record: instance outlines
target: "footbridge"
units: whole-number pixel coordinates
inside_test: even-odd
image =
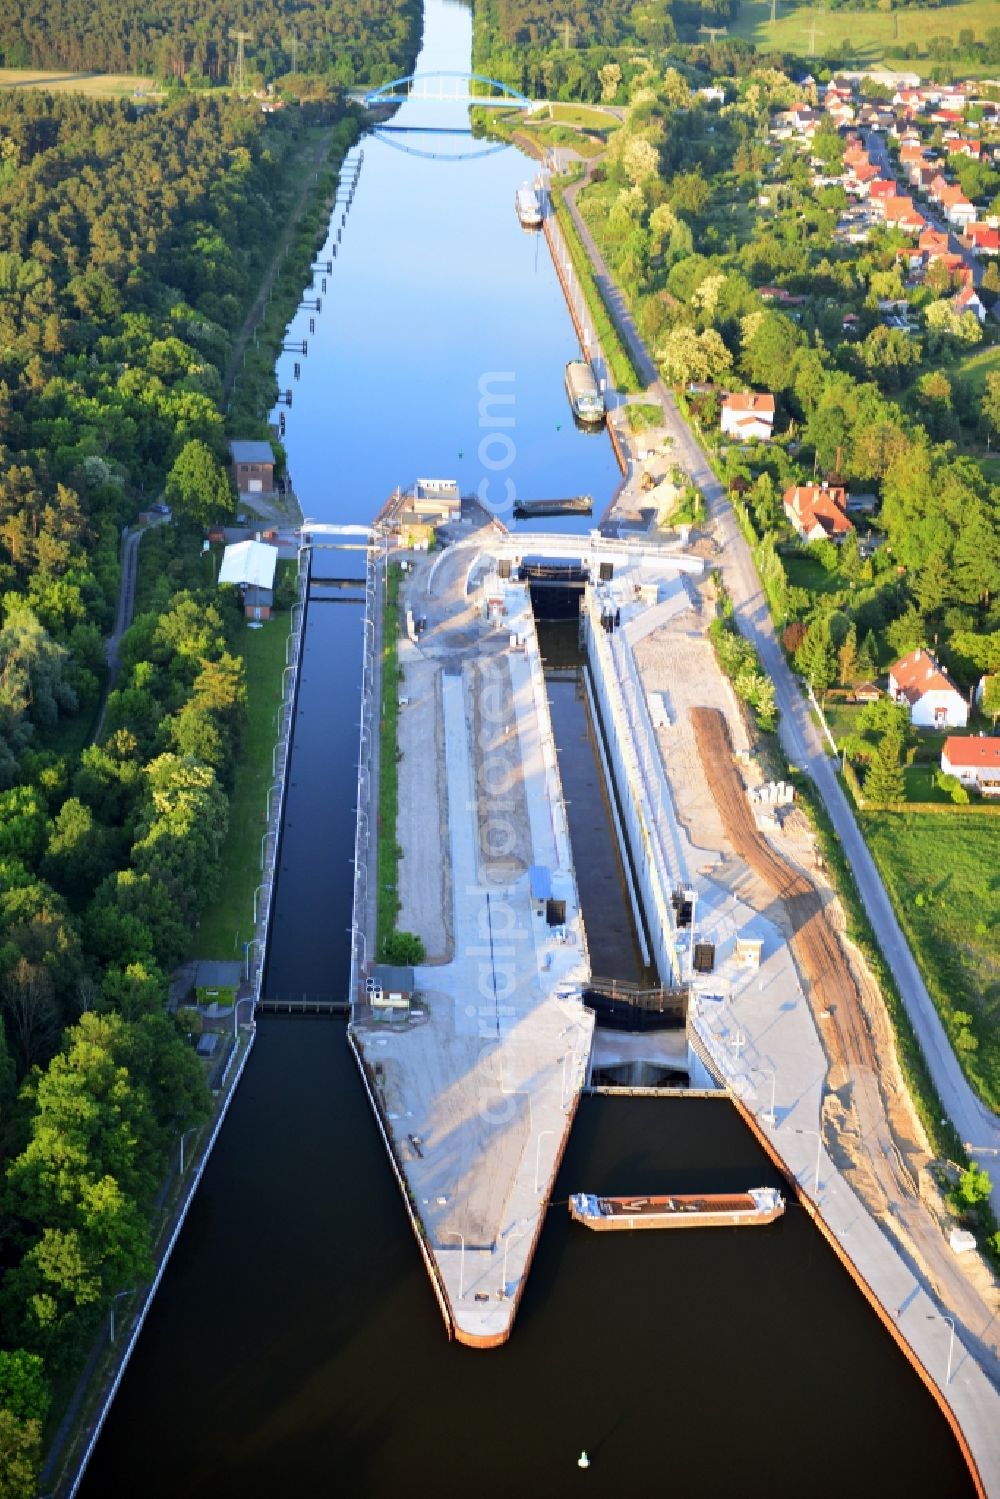
[[[532,101],[510,85],[484,75],[459,71],[435,71],[409,75],[390,81],[365,94],[363,102],[369,108],[407,103],[443,103],[494,108],[509,108],[519,110],[532,110]]]

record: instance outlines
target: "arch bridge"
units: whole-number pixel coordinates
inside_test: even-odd
[[[410,75],[388,82],[364,95],[364,103],[369,108],[410,102],[459,104],[469,106],[530,110],[533,106],[531,100],[510,85],[484,75],[459,71],[440,70]],[[481,86],[482,92],[475,93],[471,90],[476,83]]]

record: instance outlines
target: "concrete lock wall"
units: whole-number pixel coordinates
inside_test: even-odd
[[[652,754],[659,755],[641,690],[630,695],[628,707],[610,637],[602,627],[599,608],[592,590],[586,589],[581,616],[591,676],[602,719],[607,748],[650,939],[650,945],[663,985],[681,982],[682,966],[670,897],[674,888],[686,881],[676,855],[663,838],[664,816],[657,818],[650,778]],[[637,739],[647,737],[642,760],[637,750]]]

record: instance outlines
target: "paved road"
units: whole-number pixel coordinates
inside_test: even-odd
[[[920,211],[934,229],[948,234],[949,249],[953,253],[961,255],[968,269],[972,271],[974,286],[979,287],[983,276],[983,267],[977,258],[961,244],[952,227],[938,211],[921,202]],[[886,179],[892,178],[907,196],[912,191],[908,184],[900,184],[898,175],[895,171],[885,141],[878,132],[868,132],[863,139],[870,159]]]
[[[774,685],[781,715],[780,738],[788,759],[810,776],[821,795],[853,873],[865,909],[874,928],[923,1051],[939,1095],[962,1140],[986,1152],[977,1158],[993,1171],[993,1210],[1000,1219],[1000,1154],[1000,1119],[979,1100],[963,1075],[897,918],[880,876],[809,711],[808,703],[779,645],[754,562],[723,489],[709,465],[704,451],[679,413],[671,390],[660,378],[621,295],[575,204],[582,182],[565,195],[578,230],[592,260],[598,282],[609,289],[609,306],[641,374],[651,382],[650,395],[663,405],[666,426],[674,441],[673,454],[703,492],[708,512],[715,522],[719,565],[741,630],[753,643]]]

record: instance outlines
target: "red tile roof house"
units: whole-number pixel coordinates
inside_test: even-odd
[[[846,491],[842,486],[821,484],[792,486],[784,492],[783,501],[786,516],[798,535],[807,541],[825,539],[841,542],[854,528],[846,513]]]
[[[918,243],[918,247],[921,251],[925,251],[931,260],[937,256],[947,254],[949,250],[949,235],[945,232],[928,228],[921,233]]]
[[[994,256],[1000,254],[1000,230],[981,223],[972,223],[966,227],[963,237],[963,243],[969,248],[975,250],[979,255]]]
[[[930,652],[920,647],[894,664],[890,670],[888,682],[889,695],[894,701],[908,704],[911,723],[917,727],[936,729],[966,727],[970,706]]]
[[[977,218],[977,209],[964,194],[960,186],[952,184],[939,194],[938,199],[949,221],[960,228],[964,228]]]
[[[727,394],[722,403],[720,423],[722,433],[744,441],[753,438],[767,442],[772,436],[775,417],[775,397],[771,393],[748,392]]]
[[[954,736],[946,740],[941,753],[941,769],[947,774],[956,776],[964,786],[977,788],[983,795],[1000,796],[1000,737]]]
[[[984,305],[979,298],[971,281],[971,272],[970,279],[952,300],[952,305],[958,314],[972,312],[981,324],[985,323],[986,310]]]

